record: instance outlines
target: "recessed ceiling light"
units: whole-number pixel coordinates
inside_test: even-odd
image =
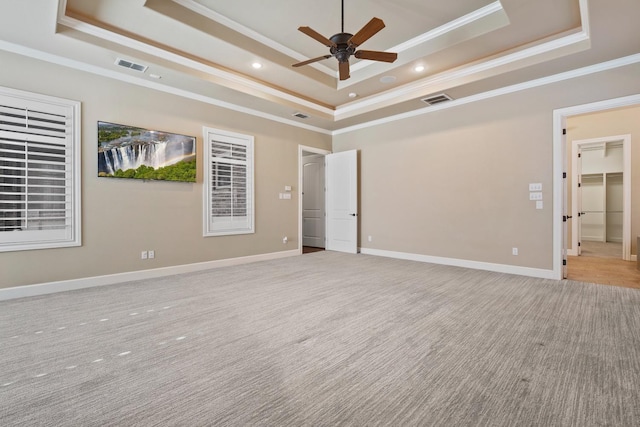
[[[357,94],[354,92],[352,92],[348,94],[349,99],[350,98],[354,98],[357,97]]]
[[[418,65],[414,67],[414,71],[417,72],[421,72],[425,70],[425,67],[422,65]]]
[[[258,62],[254,62],[253,64],[252,62],[252,66],[254,69],[258,69],[262,68],[262,64]]]

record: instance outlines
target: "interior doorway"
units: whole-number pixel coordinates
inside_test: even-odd
[[[566,278],[583,281],[635,287],[640,287],[640,273],[636,268],[637,255],[630,253],[628,257],[629,261],[624,261],[620,258],[615,259],[604,256],[600,257],[579,257],[575,256],[573,265],[582,276],[568,277],[567,264],[571,263],[570,255],[577,254],[575,247],[571,247],[572,236],[568,233],[573,229],[568,227],[572,217],[576,218],[578,211],[577,204],[569,205],[568,201],[572,195],[567,184],[571,175],[569,171],[572,165],[572,151],[567,139],[568,119],[582,115],[605,113],[628,109],[634,109],[640,107],[640,94],[631,96],[560,109],[554,111],[554,205],[553,232],[554,238],[553,255],[553,266],[554,276],[559,279]],[[630,186],[631,168],[628,162],[627,177],[623,176],[623,180],[628,180]],[[629,229],[623,232],[630,241],[634,230]],[[630,205],[626,204],[623,215],[630,216]],[[629,243],[628,248],[629,252],[634,252],[638,249],[633,249]],[[625,203],[630,202],[630,197],[626,197]],[[628,158],[630,161],[630,151],[628,151]]]
[[[331,152],[311,147],[299,146],[299,186],[300,190],[299,205],[300,216],[299,221],[299,247],[302,254],[325,250],[326,232],[325,216],[326,208],[325,185],[325,156]]]
[[[590,256],[631,260],[631,134],[570,141],[571,153],[571,175],[569,220],[571,238],[569,242],[568,256]]]

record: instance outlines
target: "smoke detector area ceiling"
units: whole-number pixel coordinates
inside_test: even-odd
[[[209,97],[213,103],[298,125],[329,132],[387,116],[427,107],[422,100],[434,94],[447,94],[457,99],[500,87],[505,82],[516,84],[637,53],[638,28],[628,17],[640,15],[640,3],[621,0],[589,3],[585,0],[459,0],[373,2],[365,0],[344,0],[344,10],[314,0],[254,2],[237,2],[214,0],[31,0],[28,7],[18,0],[12,0],[0,17],[0,39],[17,52],[145,85],[152,81],[155,88],[199,99]],[[290,65],[329,54],[327,47],[297,29],[306,26],[327,37],[340,32],[344,18],[344,33],[355,34],[375,18],[383,21],[385,29],[366,39],[366,53],[348,56],[350,78],[340,80],[339,60],[322,60],[295,68]],[[386,58],[383,53],[398,53],[395,62],[366,59],[370,57]],[[302,125],[293,113],[309,116]],[[414,71],[417,64],[426,67],[420,73]],[[616,22],[616,32],[610,31],[611,23]],[[55,27],[51,25],[52,14],[56,14]]]

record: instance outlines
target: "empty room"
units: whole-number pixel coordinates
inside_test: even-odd
[[[235,426],[387,425],[391,426],[640,425],[640,185],[640,2],[633,0],[443,0],[382,2],[367,0],[290,1],[152,0],[3,0],[0,5],[0,426],[230,425]]]

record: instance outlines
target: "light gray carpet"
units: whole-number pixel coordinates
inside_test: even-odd
[[[350,425],[437,426],[493,425],[498,426],[640,426],[640,290],[536,279],[368,256],[320,252],[298,257],[0,303],[0,425],[5,426],[151,426],[155,425],[308,426]]]

